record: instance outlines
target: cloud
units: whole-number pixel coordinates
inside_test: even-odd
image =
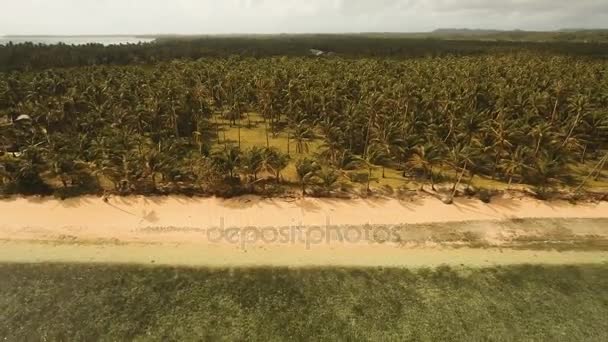
[[[578,12],[587,12],[591,15],[595,11],[608,11],[608,2],[603,0],[578,0],[574,1],[570,0],[505,0],[499,1],[477,0],[431,0],[427,2],[432,10],[440,12],[451,12],[474,11],[509,13],[515,12],[527,14],[560,12],[564,13],[573,11]]]
[[[538,29],[552,29],[566,27],[599,27],[608,24],[608,1],[603,0],[360,0],[54,0],[0,0],[0,33],[25,34],[161,33],[175,33],[318,32],[405,31],[421,31],[444,27],[472,27]]]

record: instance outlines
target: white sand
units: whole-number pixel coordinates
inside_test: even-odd
[[[49,229],[65,227],[83,227],[90,230],[109,229],[125,229],[137,227],[218,227],[223,218],[225,227],[268,226],[285,226],[301,223],[305,225],[325,225],[328,218],[335,225],[388,224],[492,220],[516,218],[608,218],[608,202],[572,205],[567,202],[546,202],[529,199],[499,199],[490,204],[485,204],[477,200],[459,199],[452,205],[446,205],[432,198],[425,198],[414,201],[401,201],[394,199],[349,200],[313,199],[302,199],[291,201],[283,199],[263,199],[255,197],[245,197],[227,200],[214,198],[196,199],[181,197],[114,197],[107,203],[96,197],[85,197],[63,201],[51,199],[19,198],[0,201],[0,228],[43,227]]]
[[[490,204],[484,204],[477,200],[459,199],[452,205],[446,205],[435,199],[427,198],[410,201],[400,201],[395,199],[351,200],[305,199],[292,200],[249,197],[226,200],[213,198],[195,199],[180,197],[115,197],[106,202],[96,196],[61,201],[52,199],[16,198],[0,201],[0,261],[19,262],[69,261],[84,262],[144,263],[219,266],[247,266],[258,265],[291,266],[335,265],[348,266],[416,266],[444,264],[462,264],[479,265],[529,262],[548,263],[575,263],[608,262],[607,251],[590,252],[520,251],[515,250],[503,251],[466,248],[454,249],[432,243],[410,247],[397,244],[371,245],[367,242],[318,244],[311,247],[300,241],[266,243],[258,241],[249,247],[222,241],[209,241],[208,235],[200,232],[215,227],[270,227],[339,225],[444,223],[441,227],[429,228],[427,234],[434,234],[434,230],[449,229],[452,222],[487,221],[488,225],[478,222],[471,225],[477,231],[485,231],[491,238],[504,239],[519,233],[511,228],[507,231],[495,222],[518,218],[608,219],[608,203],[570,205],[566,202],[543,202],[530,199],[499,199]],[[570,234],[592,235],[604,238],[608,237],[607,221],[601,220],[592,227],[578,224],[568,228]],[[552,227],[544,227],[548,233]]]

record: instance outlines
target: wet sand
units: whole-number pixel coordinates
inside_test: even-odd
[[[99,263],[161,265],[196,267],[320,267],[332,266],[347,267],[397,267],[414,268],[447,266],[487,267],[501,265],[534,264],[564,265],[608,263],[608,251],[568,251],[564,252],[548,251],[500,249],[452,248],[400,248],[392,246],[322,247],[307,249],[302,246],[257,246],[242,250],[238,246],[185,244],[175,245],[168,244],[150,245],[135,244],[117,245],[48,244],[36,242],[0,242],[0,262],[23,263]]]

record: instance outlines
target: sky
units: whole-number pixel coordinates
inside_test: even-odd
[[[604,28],[608,26],[608,0],[0,0],[0,34],[43,34],[47,35],[78,34],[161,34],[278,33],[296,33],[393,32],[416,32],[429,31],[439,28],[466,28],[548,30],[567,28]]]

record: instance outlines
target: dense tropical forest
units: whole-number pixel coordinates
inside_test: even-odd
[[[157,38],[157,44],[135,44],[104,46],[100,44],[89,44],[84,46],[27,44],[11,44],[0,46],[0,71],[43,69],[51,68],[102,65],[117,65],[150,64],[177,59],[195,60],[200,58],[237,56],[258,58],[284,56],[299,57],[309,56],[309,49],[326,51],[345,58],[389,58],[393,59],[450,56],[476,56],[525,51],[545,56],[556,55],[601,58],[608,58],[608,44],[600,33],[595,33],[589,42],[578,40],[554,41],[544,41],[544,36],[527,40],[508,39],[470,35],[460,36],[440,33],[430,35],[370,34],[348,35],[262,35],[240,36],[185,36],[181,37],[163,36]]]
[[[380,189],[389,193],[402,189],[448,184],[450,196],[478,188],[503,189],[526,184],[540,195],[556,189],[584,190],[605,184],[608,150],[608,61],[600,56],[608,51],[606,44],[588,44],[577,50],[567,44],[518,45],[505,43],[427,41],[416,48],[413,41],[363,38],[375,43],[357,45],[347,38],[333,46],[312,45],[306,38],[285,43],[259,38],[211,38],[203,43],[181,41],[113,47],[12,45],[0,48],[0,121],[0,186],[4,194],[57,194],[67,196],[88,193],[166,193],[235,195],[249,193],[276,195],[290,190],[323,197],[358,190],[366,194]],[[310,53],[304,46],[337,53],[324,57],[296,56]],[[251,53],[229,54],[240,49]],[[358,46],[360,53],[347,53]]]

